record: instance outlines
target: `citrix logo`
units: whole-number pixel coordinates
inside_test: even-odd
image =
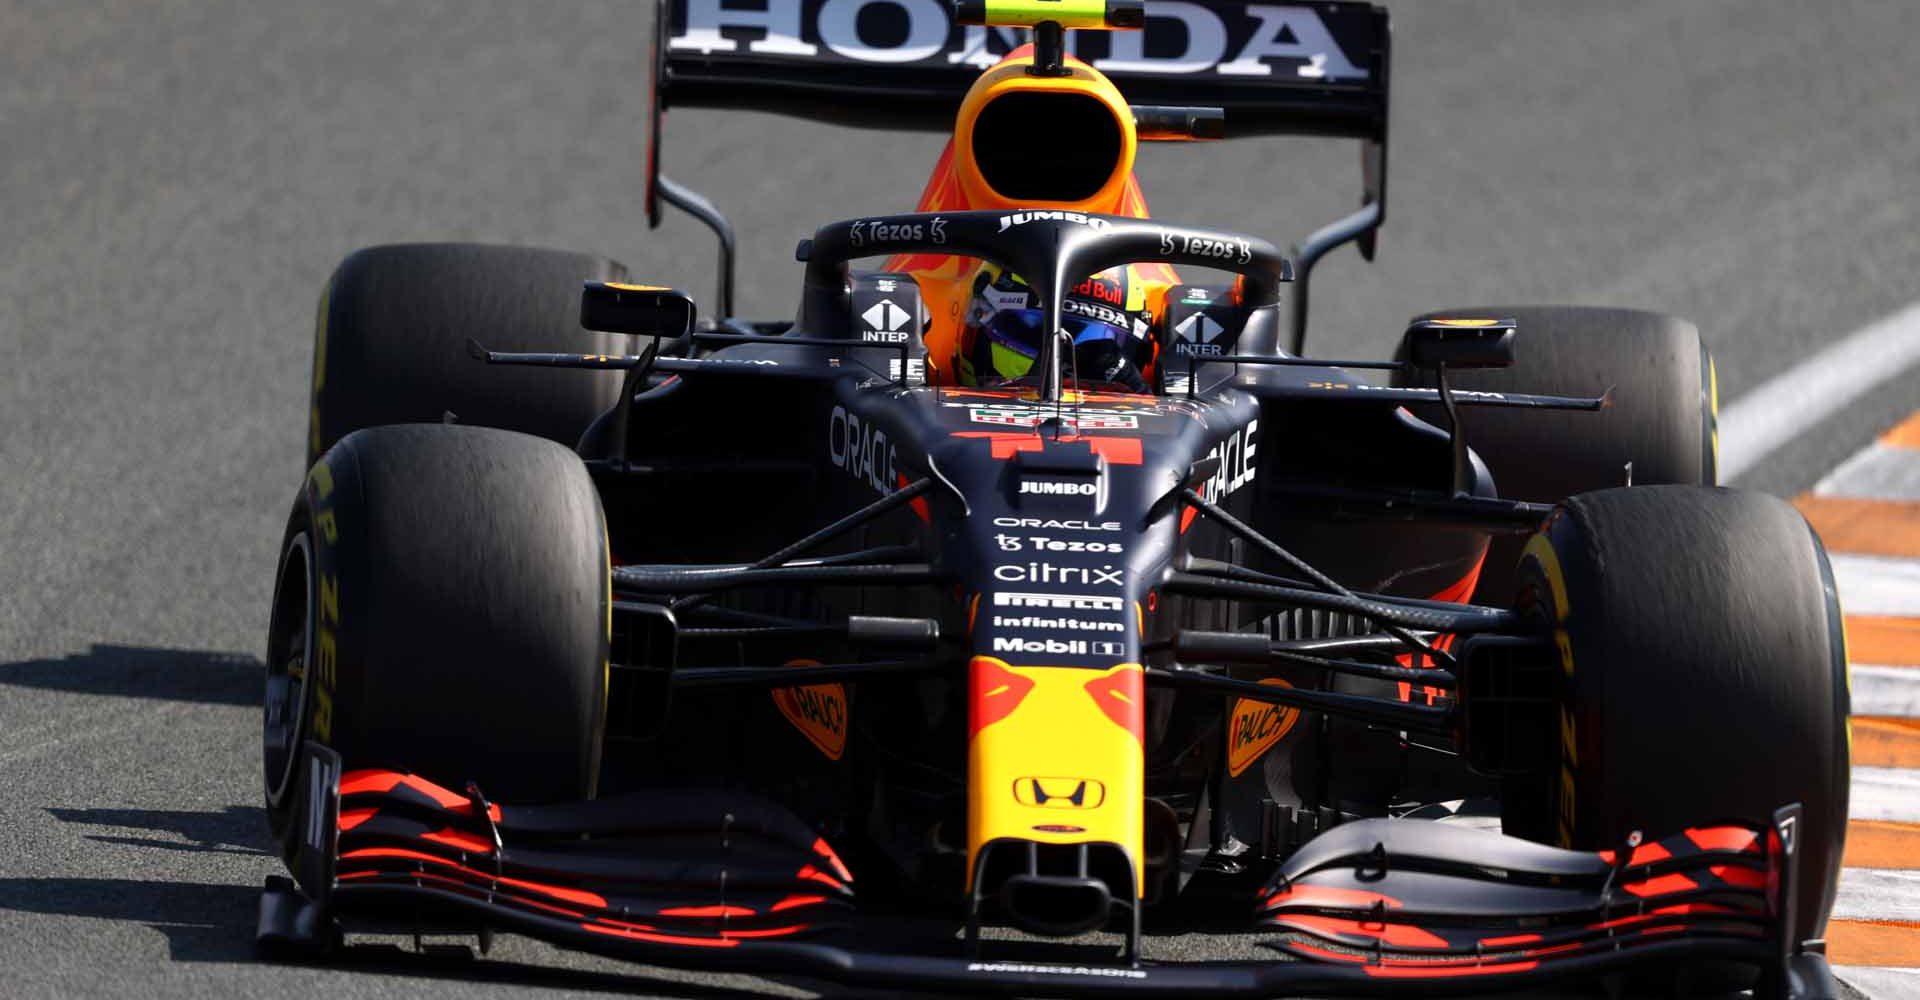
[[[1096,567],[1055,566],[1047,563],[1029,562],[1022,564],[996,566],[993,571],[994,579],[1008,583],[1068,584],[1087,586],[1123,586],[1123,570],[1108,564]]]

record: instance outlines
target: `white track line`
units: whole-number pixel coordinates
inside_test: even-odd
[[[1920,717],[1920,667],[1894,667],[1854,664],[1852,668],[1851,712],[1860,716]]]
[[[1920,560],[1877,556],[1829,553],[1842,608],[1849,615],[1899,616],[1920,616]]]
[[[1876,443],[1853,456],[1818,482],[1812,492],[1817,495],[1880,500],[1912,501],[1920,498],[1920,449],[1897,447]]]
[[[1846,337],[1750,391],[1722,411],[1719,418],[1720,449],[1718,459],[1719,479],[1730,482],[1771,452],[1851,402],[1920,361],[1920,303],[1915,303]]]
[[[1920,771],[1902,768],[1855,766],[1852,770],[1849,816],[1856,819],[1908,822],[1920,822]]]
[[[1842,869],[1838,892],[1832,915],[1836,919],[1920,921],[1920,870],[1849,868]]]
[[[1912,998],[1920,995],[1920,969],[1849,966],[1836,966],[1833,971],[1847,983],[1871,998],[1883,998],[1887,1000],[1896,1000],[1901,997]]]

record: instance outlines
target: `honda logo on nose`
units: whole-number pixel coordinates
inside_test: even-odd
[[[1020,777],[1015,783],[1014,791],[1016,800],[1022,805],[1057,809],[1090,809],[1099,807],[1104,801],[1105,791],[1103,782],[1092,779],[1060,777]]]

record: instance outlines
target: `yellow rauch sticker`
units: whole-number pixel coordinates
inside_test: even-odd
[[[774,703],[783,716],[824,755],[831,760],[840,760],[845,750],[849,706],[844,684],[834,683],[774,689],[771,693]],[[787,662],[786,666],[818,666],[818,661],[802,659]]]
[[[1242,698],[1235,701],[1228,719],[1228,774],[1237,777],[1262,756],[1293,728],[1301,713],[1295,708]],[[1265,678],[1259,683],[1282,687],[1292,687],[1289,683],[1279,678]]]

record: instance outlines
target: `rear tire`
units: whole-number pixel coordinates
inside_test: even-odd
[[[1574,306],[1493,306],[1431,312],[1420,319],[1471,316],[1515,319],[1516,362],[1512,368],[1449,372],[1449,386],[1463,389],[1592,397],[1613,389],[1611,405],[1599,413],[1461,407],[1469,444],[1489,467],[1499,497],[1552,504],[1576,494],[1628,485],[1678,484],[1711,486],[1716,482],[1717,410],[1714,369],[1695,325],[1682,319],[1640,310]],[[1476,593],[1483,603],[1501,604],[1514,592],[1511,568],[1517,564],[1525,536],[1495,536]],[[1433,385],[1431,372],[1395,373],[1395,385]],[[1437,426],[1446,426],[1437,406],[1415,408],[1416,415]]]
[[[333,446],[313,468],[290,519],[270,634],[265,762],[270,822],[279,836],[297,805],[286,773],[302,739],[315,739],[339,752],[347,769],[382,768],[417,773],[451,788],[473,779],[490,798],[522,803],[590,797],[598,775],[604,713],[610,602],[606,538],[599,498],[578,457],[554,443],[509,431],[441,425],[400,425],[361,430]]]
[[[1784,501],[1757,492],[1656,485],[1573,496],[1529,544],[1519,568],[1518,604],[1560,624],[1561,741],[1551,779],[1509,782],[1502,816],[1509,833],[1586,849],[1617,848],[1632,829],[1656,837],[1725,818],[1764,822],[1779,805],[1803,804],[1799,906],[1795,925],[1802,940],[1822,936],[1840,866],[1849,789],[1848,688],[1840,612],[1825,551],[1803,518]]]
[[[489,366],[468,356],[468,339],[494,350],[619,354],[630,348],[629,336],[585,331],[578,323],[582,282],[624,280],[627,269],[611,260],[586,254],[535,248],[448,243],[377,246],[357,251],[341,261],[322,293],[317,314],[307,456],[309,466],[337,441],[356,430],[385,424],[441,422],[450,412],[459,423],[523,431],[573,447],[590,423],[616,403],[623,372]]]

